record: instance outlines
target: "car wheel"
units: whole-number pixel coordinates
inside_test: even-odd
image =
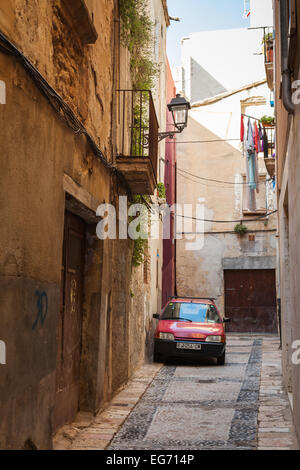
[[[163,360],[162,356],[154,351],[153,360],[154,362],[158,362],[159,363],[163,362]]]
[[[224,353],[221,355],[223,356],[217,357],[217,364],[220,365],[224,365],[225,363],[226,354],[224,350]]]

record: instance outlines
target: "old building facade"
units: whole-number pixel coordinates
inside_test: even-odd
[[[300,321],[298,304],[300,288],[299,277],[299,244],[297,238],[299,227],[299,185],[298,181],[299,171],[299,82],[299,34],[300,18],[299,13],[300,1],[290,2],[275,0],[274,5],[275,29],[275,42],[274,70],[275,88],[277,149],[276,170],[278,183],[279,255],[280,279],[281,317],[282,340],[283,372],[285,384],[289,394],[298,435],[300,435],[300,402],[299,398],[300,384],[300,375],[297,348],[299,348],[300,330]]]
[[[149,246],[147,261],[136,267],[132,266],[133,240],[98,239],[95,228],[101,220],[97,208],[104,203],[118,206],[120,196],[132,197],[134,193],[154,195],[159,177],[159,158],[163,155],[164,147],[156,151],[158,126],[165,127],[165,66],[158,75],[154,92],[154,105],[148,92],[148,103],[152,112],[149,127],[148,153],[137,161],[131,160],[130,129],[122,124],[122,100],[120,90],[132,90],[129,51],[122,45],[119,2],[109,0],[43,1],[3,0],[0,7],[0,80],[5,86],[5,96],[0,107],[1,212],[4,223],[0,238],[1,254],[1,295],[0,336],[6,347],[6,365],[0,369],[0,448],[51,448],[53,435],[57,429],[74,418],[79,409],[95,412],[126,382],[138,365],[151,356],[151,318],[161,301],[161,265],[156,261],[162,253],[161,242]],[[166,65],[165,50],[166,29],[169,22],[166,1],[148,1],[149,16],[158,26],[153,47],[159,61]],[[130,112],[129,106],[123,104],[124,115]],[[122,137],[127,143],[127,149],[122,151]]]
[[[177,295],[215,297],[222,312],[231,319],[228,331],[268,332],[277,333],[276,292],[276,256],[277,234],[276,202],[273,174],[268,172],[265,155],[260,152],[257,159],[258,170],[255,208],[249,206],[248,195],[247,156],[246,147],[240,136],[242,116],[246,139],[248,121],[259,126],[259,119],[265,115],[272,116],[274,112],[270,105],[270,91],[266,82],[262,44],[263,32],[259,29],[244,29],[194,33],[182,39],[182,66],[176,73],[180,78],[180,88],[191,101],[192,108],[187,131],[177,139],[177,202],[181,205],[190,203],[193,212],[184,214],[183,236],[177,240]],[[234,231],[237,225],[246,226],[248,232],[243,235]],[[273,138],[270,134],[270,157]],[[178,228],[182,221],[181,215],[177,222]],[[196,212],[197,203],[201,208]]]
[[[172,211],[165,225],[167,233],[163,241],[163,272],[162,295],[162,306],[164,306],[170,297],[176,295],[175,262],[176,255],[175,226],[175,219],[174,214]],[[166,193],[166,202],[171,208],[176,202],[176,134],[172,139],[168,138],[166,145],[164,164],[164,181]],[[176,88],[169,63],[167,65],[167,101],[169,104],[176,95]],[[168,110],[167,115],[167,131],[173,131],[174,129],[173,121],[171,113]]]

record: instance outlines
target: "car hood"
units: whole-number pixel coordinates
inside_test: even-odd
[[[198,339],[200,340],[204,338],[209,335],[224,335],[224,328],[222,323],[217,324],[213,324],[189,322],[169,320],[160,320],[158,325],[157,332],[173,333],[175,337],[181,338]]]

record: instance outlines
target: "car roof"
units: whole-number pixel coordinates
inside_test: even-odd
[[[215,303],[213,298],[207,299],[209,298],[205,298],[199,297],[200,298],[190,297],[178,297],[174,298],[170,298],[167,303],[201,303],[212,304],[214,305]]]

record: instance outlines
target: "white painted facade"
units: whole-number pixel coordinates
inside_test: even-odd
[[[250,19],[250,27],[254,28],[259,27],[268,27],[273,26],[273,0],[250,0],[250,12],[251,10]]]
[[[185,79],[182,84],[178,82],[178,88],[182,89],[187,97],[191,100],[192,90],[191,59],[193,59],[223,87],[227,90],[234,90],[265,78],[265,72],[263,55],[262,36],[262,30],[250,30],[243,28],[244,29],[222,30],[194,33],[182,40],[182,66],[184,73]]]

